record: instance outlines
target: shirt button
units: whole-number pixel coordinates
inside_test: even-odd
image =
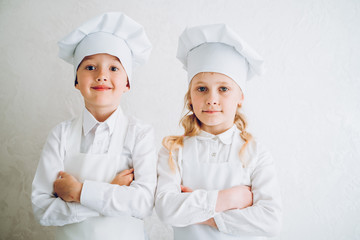
[[[216,156],[216,153],[212,153],[211,156],[214,157]]]

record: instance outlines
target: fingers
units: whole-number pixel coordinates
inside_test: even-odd
[[[134,179],[134,174],[130,174],[128,175],[129,177],[129,182],[131,183]]]
[[[120,172],[118,175],[123,176],[130,174],[132,174],[134,172],[134,168],[130,168],[132,169],[126,169]]]
[[[247,190],[251,191],[251,186],[244,185],[243,188],[244,186]]]
[[[58,175],[58,176],[59,179],[64,178],[71,177],[73,176],[68,173],[63,171],[60,171]]]
[[[133,173],[129,173],[125,175],[123,175],[123,174],[124,171],[115,176],[115,177],[111,183],[112,184],[116,184],[122,186],[129,186],[134,179],[134,175]],[[128,170],[126,170],[128,173],[129,168]],[[131,170],[130,172],[132,172]]]
[[[182,185],[180,185],[182,193],[183,192],[192,192],[194,191],[190,188]]]
[[[131,179],[131,182],[134,178],[134,174],[130,174],[126,175],[126,178],[130,181]]]
[[[129,168],[131,169],[126,169],[121,172],[124,172],[128,174],[134,172],[134,168]]]
[[[66,172],[62,171],[60,171],[58,175],[58,178],[63,178],[68,174]]]
[[[234,188],[243,189],[247,189],[245,190],[251,191],[251,186],[243,185],[239,185],[234,187]]]

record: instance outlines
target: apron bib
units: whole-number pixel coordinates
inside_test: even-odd
[[[194,190],[198,189],[213,190],[220,190],[239,185],[251,185],[250,174],[252,170],[242,167],[241,159],[230,157],[233,156],[238,156],[239,151],[242,144],[234,134],[231,148],[229,154],[228,161],[219,163],[200,162],[198,158],[199,154],[197,149],[197,141],[195,137],[190,138],[184,141],[184,147],[179,150],[178,163],[183,185],[189,187]],[[223,233],[209,226],[205,225],[194,224],[186,227],[173,227],[174,231],[175,240],[210,239],[224,240],[227,239],[257,239],[259,238],[238,237]]]
[[[128,123],[127,117],[123,116],[119,116],[115,125],[114,131],[111,137],[108,152],[104,154],[90,154],[80,153],[80,149],[82,132],[82,117],[77,118],[72,122],[71,131],[68,133],[66,145],[66,155],[64,163],[64,171],[72,175],[81,182],[88,180],[104,182],[110,183],[116,175],[119,170],[127,169],[132,167],[132,163],[120,158],[122,151],[127,131]],[[57,228],[56,239],[61,240],[73,240],[82,239],[92,240],[135,239],[144,240],[144,224],[142,220],[129,216],[124,216],[110,217],[100,216],[98,217],[92,217],[78,223],[70,224]]]

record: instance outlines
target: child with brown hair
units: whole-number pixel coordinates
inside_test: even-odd
[[[35,217],[44,226],[58,226],[56,239],[136,239],[141,240],[145,239],[143,218],[150,215],[153,207],[156,182],[156,150],[154,144],[154,133],[152,127],[133,117],[125,115],[119,106],[121,97],[125,92],[129,91],[133,80],[132,74],[133,68],[147,60],[151,50],[151,45],[142,26],[121,12],[103,14],[88,21],[72,32],[59,42],[60,51],[59,56],[74,66],[75,74],[75,88],[79,90],[83,97],[85,105],[83,113],[77,118],[60,123],[50,132],[41,156],[33,183],[32,196],[32,204]]]

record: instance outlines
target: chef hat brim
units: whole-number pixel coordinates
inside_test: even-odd
[[[208,69],[208,71],[219,72],[227,75],[237,82],[243,90],[243,82],[252,78],[255,74],[260,75],[264,73],[264,62],[258,53],[254,50],[231,29],[226,24],[214,24],[210,25],[198,26],[185,29],[179,38],[177,57],[183,64],[184,69],[188,71],[189,83],[194,75],[195,76],[197,72],[205,71],[202,69]],[[240,75],[242,79],[234,79],[234,73],[240,69],[246,69],[246,74],[242,73],[238,73],[238,78]],[[192,54],[194,52],[203,47],[202,53]],[[209,58],[209,52],[213,52],[216,57]],[[193,59],[196,54],[196,61]],[[241,57],[236,57],[237,54]]]

